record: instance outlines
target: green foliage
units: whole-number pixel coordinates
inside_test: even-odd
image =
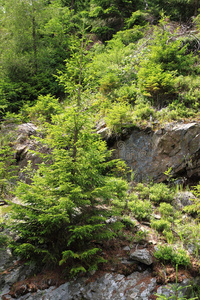
[[[64,66],[63,60],[68,56],[66,50],[68,43],[68,35],[71,28],[72,12],[66,7],[61,7],[58,0],[48,4],[44,0],[34,1],[18,1],[8,0],[3,5],[4,9],[1,13],[1,38],[0,55],[2,64],[0,72],[1,76],[0,85],[0,92],[2,95],[2,104],[7,110],[14,111],[18,111],[23,104],[28,101],[34,101],[40,94],[44,95],[49,94],[63,96],[63,88],[58,85],[53,75]]]
[[[41,0],[30,2],[9,0],[4,3],[0,12],[1,21],[0,54],[1,62],[0,75],[0,107],[3,115],[5,111],[17,112],[26,103],[35,101],[41,95],[45,96],[50,94],[63,100],[66,94],[69,101],[73,93],[73,87],[69,84],[75,79],[81,82],[78,88],[87,91],[85,98],[87,102],[92,102],[96,97],[97,91],[103,94],[108,101],[126,101],[134,105],[137,98],[143,97],[151,102],[155,107],[162,107],[176,100],[181,105],[172,107],[166,119],[170,120],[185,117],[193,116],[199,108],[199,85],[190,83],[187,87],[185,77],[192,77],[196,79],[198,72],[198,58],[194,56],[198,49],[198,38],[192,35],[181,35],[175,24],[171,28],[165,13],[171,12],[173,18],[177,13],[182,19],[183,14],[177,3],[190,10],[194,6],[197,13],[198,6],[195,1],[183,1],[171,0],[168,9],[162,0],[150,1],[131,1],[127,0],[109,1],[88,0],[84,1],[47,1]],[[136,107],[136,119],[148,118],[149,110],[145,107]],[[79,68],[74,61],[79,61],[84,57],[83,72],[79,79],[77,76]],[[76,50],[79,42],[88,46],[81,53]],[[86,29],[85,34],[80,29],[83,23]],[[148,22],[156,24],[156,26],[149,25]],[[198,24],[198,18],[194,21]],[[159,12],[163,9],[163,13]]]
[[[190,264],[190,260],[189,256],[185,250],[181,248],[179,249],[174,249],[173,246],[169,245],[160,245],[158,249],[154,254],[155,258],[156,258],[161,261],[166,263],[169,262],[170,262],[175,265],[179,265],[186,266],[186,267]]]
[[[60,108],[56,100],[48,96],[44,99],[47,101],[44,117],[51,117],[51,124],[46,123],[46,137],[41,141],[51,150],[49,154],[43,155],[43,162],[33,175],[31,185],[21,181],[16,188],[16,195],[20,200],[20,204],[13,204],[13,228],[19,232],[20,240],[12,245],[16,254],[29,260],[33,260],[42,264],[66,264],[71,275],[74,276],[78,273],[96,269],[99,262],[105,262],[99,254],[100,250],[95,243],[115,236],[117,231],[123,226],[121,222],[106,222],[109,217],[115,215],[117,208],[113,206],[115,201],[122,201],[124,206],[127,187],[126,181],[114,175],[124,172],[126,168],[124,163],[118,160],[111,160],[111,151],[107,151],[106,144],[94,130],[94,120],[91,108],[85,109],[84,94],[84,66],[88,58],[84,56],[84,36],[80,41],[75,40],[74,47],[74,55],[72,55],[72,66],[76,66],[75,70],[66,62],[66,74],[62,73],[58,79],[69,89],[68,105],[66,110],[61,114],[52,114],[60,112]],[[33,108],[33,112],[44,113],[41,109],[43,97]],[[77,42],[80,42],[80,48],[77,47]]]
[[[133,220],[132,220],[130,216],[123,216],[122,221],[122,222],[125,226],[125,227],[129,229],[133,229],[136,225],[135,221]]]
[[[130,17],[132,12],[133,12],[138,5],[138,1],[136,6],[132,1],[127,0],[113,1],[106,1],[92,0],[91,2],[90,9],[89,13],[90,23],[92,27],[91,31],[99,36],[103,41],[110,39],[114,33],[118,30],[122,29],[124,22],[125,19]]]
[[[184,211],[193,215],[197,215],[196,216],[198,220],[200,217],[200,184],[198,184],[198,185],[194,187],[193,192],[192,190],[193,194],[197,197],[196,198],[190,200],[193,202],[193,204],[185,207],[184,210]]]
[[[96,241],[112,237],[115,233],[111,230],[112,224],[105,224],[106,218],[113,213],[112,207],[109,209],[104,208],[104,204],[108,204],[110,198],[122,198],[127,187],[124,181],[111,175],[111,170],[115,163],[114,161],[106,162],[111,153],[107,152],[105,143],[100,140],[100,137],[92,132],[92,124],[90,124],[90,117],[82,113],[79,117],[72,107],[62,117],[56,116],[53,120],[53,124],[48,127],[48,135],[44,142],[52,148],[52,152],[48,160],[51,160],[52,164],[41,164],[37,172],[33,177],[31,186],[21,181],[17,188],[16,193],[22,204],[13,206],[14,213],[13,218],[19,221],[12,226],[18,230],[23,244],[14,246],[16,253],[26,259],[39,260],[44,263],[55,263],[61,260],[63,263],[66,259],[66,251],[70,250],[77,255],[75,261],[71,257],[69,260],[70,268],[73,268],[74,263],[78,268],[82,266],[88,270],[88,266],[96,263],[93,251],[87,258],[82,254],[93,249],[92,240]],[[76,151],[75,156],[73,147],[74,135],[73,133],[74,119],[79,129],[79,135],[76,144]],[[63,258],[61,252],[65,253]],[[70,270],[74,274],[75,270]]]
[[[147,23],[146,19],[148,15],[148,14],[143,12],[139,10],[134,12],[133,12],[130,18],[126,20],[126,27],[129,28],[130,28],[136,25],[145,25]]]
[[[170,71],[164,71],[161,65],[150,60],[148,61],[144,61],[141,65],[141,67],[138,72],[138,81],[139,87],[144,96],[145,96],[149,97],[153,99],[153,103],[158,106],[160,101],[161,102],[161,106],[163,106],[162,102],[165,95],[171,95],[174,89],[174,79],[175,73]]]
[[[168,203],[162,202],[164,203],[160,203],[160,205],[159,210],[163,218],[168,219],[174,215],[174,209],[172,205]]]
[[[98,264],[106,262],[106,260],[96,254],[101,250],[98,248],[93,248],[88,250],[87,250],[80,253],[74,253],[73,251],[69,250],[63,252],[62,260],[58,263],[61,265],[64,263],[68,262],[70,259],[73,260],[73,265],[71,268],[70,273],[72,277],[73,277],[80,273],[86,273],[84,272],[95,270],[95,272],[98,268]],[[82,266],[86,264],[86,268]]]
[[[142,242],[146,241],[147,235],[148,235],[148,231],[144,230],[145,231],[140,230],[138,231],[137,232],[134,236],[134,240],[138,243],[142,243]]]
[[[176,78],[175,87],[176,89],[179,93],[179,103],[181,99],[181,103],[190,108],[192,108],[195,110],[199,108],[199,100],[200,96],[199,89],[199,83],[200,81],[198,76],[195,75],[197,74],[191,74],[193,75],[184,76],[180,76]],[[196,72],[198,72],[197,69]],[[178,104],[177,102],[176,105]]]
[[[152,210],[152,206],[150,201],[146,200],[142,200],[138,199],[134,201],[132,199],[128,202],[128,206],[133,214],[135,218],[137,218],[139,221],[144,220],[149,220],[151,216]]]
[[[150,7],[149,7],[154,16],[158,19],[160,18],[161,12],[160,14],[161,11],[165,13],[165,15],[170,16],[173,21],[185,22],[189,21],[192,17],[197,15],[197,13],[199,5],[198,1],[194,0],[170,0],[169,5],[166,5],[166,2],[162,0],[153,0],[155,1],[148,2]]]
[[[183,296],[182,291],[183,290],[189,287],[190,288],[192,287],[190,286],[179,286],[178,288],[178,265],[176,265],[176,283],[172,285],[169,285],[167,288],[172,291],[173,294],[169,293],[172,294],[168,297],[163,294],[154,294],[156,295],[158,300],[168,300],[172,299],[177,300],[186,300],[189,298],[187,297],[188,296]],[[192,298],[190,298],[188,299],[192,300],[199,299],[196,297]]]
[[[163,232],[164,230],[166,231],[170,230],[171,224],[169,221],[162,219],[160,220],[151,220],[151,227],[159,232]]]
[[[180,220],[177,225],[177,232],[182,242],[189,248],[193,250],[193,254],[198,258],[199,257],[200,249],[200,241],[199,243],[200,237],[200,225],[198,221],[191,221],[190,223],[186,222],[185,224]]]
[[[136,99],[136,104],[134,108],[133,115],[133,120],[137,122],[140,122],[144,120],[149,120],[150,116],[154,117],[153,116],[155,115],[155,111],[149,103],[141,101],[137,101]]]
[[[50,95],[42,96],[43,95],[39,96],[37,101],[35,105],[30,107],[29,106],[25,107],[23,112],[29,116],[30,120],[36,123],[41,122],[39,123],[51,122],[52,115],[55,115],[61,113],[63,110],[61,105],[58,100],[54,97]]]
[[[60,84],[64,86],[64,87],[68,102],[71,104],[72,99],[80,101],[80,96],[81,98],[83,93],[87,88],[87,86],[90,79],[86,75],[86,66],[90,59],[89,51],[88,51],[87,47],[89,44],[90,40],[87,38],[84,27],[84,24],[82,24],[79,29],[79,31],[76,35],[70,37],[69,41],[70,57],[65,60],[65,67],[63,71],[59,71],[57,77],[56,75],[57,80]],[[81,35],[81,39],[78,34],[78,33]],[[83,106],[83,101],[82,104]]]
[[[167,229],[164,229],[163,231],[163,235],[166,237],[167,241],[168,244],[172,244],[175,240],[175,238],[171,230]]]
[[[150,189],[150,200],[156,203],[165,202],[171,202],[173,199],[173,194],[167,186],[163,183],[158,183],[160,184],[154,184]]]
[[[149,198],[149,191],[150,193],[149,187],[144,185],[145,184],[139,183],[134,188],[135,191],[139,192],[139,196],[141,199],[145,199]]]
[[[118,98],[126,100],[134,100],[136,94],[136,90],[135,85],[133,81],[136,77],[136,72],[134,68],[132,63],[133,57],[133,50],[134,46],[130,47],[129,46],[125,47],[120,37],[117,37],[108,42],[107,47],[98,47],[92,61],[88,66],[87,73],[87,77],[91,79],[90,85],[94,90],[99,89],[102,94],[114,100]]]
[[[146,59],[142,59],[140,65],[138,72],[138,84],[141,91],[146,97],[149,97],[156,106],[163,106],[167,102],[169,102],[171,98],[175,96],[175,77],[178,75],[186,75],[190,72],[192,64],[193,66],[196,59],[193,55],[193,53],[187,54],[187,45],[183,46],[181,45],[182,41],[177,39],[171,43],[169,41],[173,36],[166,30],[164,31],[160,31],[154,32],[155,36],[154,40],[150,48],[146,54]]]
[[[0,233],[0,249],[3,247],[7,246],[9,242],[9,237],[3,233],[1,231]]]
[[[137,184],[134,188],[135,191],[142,192],[145,186],[144,185],[144,184],[139,182],[138,184],[137,182]]]
[[[118,134],[122,133],[122,129],[126,127],[132,126],[132,117],[131,106],[127,104],[123,103],[113,103],[111,109],[110,107],[107,111],[106,117],[104,119],[105,122],[110,131],[111,132],[118,133]]]
[[[118,40],[122,41],[124,45],[128,46],[129,44],[137,42],[139,39],[143,38],[146,30],[146,26],[134,26],[133,28],[124,30],[123,31],[119,31],[113,36],[113,40]]]
[[[156,184],[150,187],[143,184],[138,184],[128,200],[126,208],[126,182],[120,178],[126,168],[124,164],[111,158],[111,153],[106,149],[106,145],[94,132],[95,122],[103,119],[111,134],[120,135],[126,127],[147,123],[151,119],[162,122],[192,117],[198,115],[200,98],[199,59],[196,55],[198,51],[198,36],[183,36],[181,29],[177,28],[175,23],[168,23],[169,17],[159,13],[161,9],[172,15],[173,20],[186,20],[199,7],[196,1],[170,0],[170,5],[166,6],[164,0],[146,1],[133,1],[125,0],[109,1],[105,0],[77,1],[17,1],[7,0],[0,9],[1,26],[0,47],[0,110],[5,119],[17,123],[24,118],[45,126],[46,132],[44,143],[50,151],[49,155],[43,156],[43,163],[35,173],[30,169],[31,185],[22,182],[17,186],[16,194],[21,203],[13,206],[13,228],[17,228],[20,238],[17,244],[13,245],[16,253],[24,258],[68,265],[72,275],[96,268],[99,263],[104,261],[98,246],[100,240],[112,238],[124,224],[128,227],[134,227],[130,217],[111,223],[107,222],[112,215],[120,215],[125,208],[139,220],[150,220],[152,209],[151,201],[160,204],[159,210],[163,219],[159,221],[152,221],[152,227],[164,234],[169,242],[173,242],[173,235],[170,230],[170,222],[174,221],[175,216],[171,204],[174,195],[165,184]],[[0,154],[0,181],[1,197],[6,199],[16,182],[15,160],[13,155],[12,146],[2,135]],[[198,226],[194,226],[194,233],[186,227],[182,235],[188,245],[187,234],[195,244],[195,252],[198,256],[199,244],[195,240],[195,230],[198,237]],[[199,185],[195,190],[197,198],[186,211],[199,218]],[[20,115],[11,114],[22,108]],[[161,18],[155,27],[146,23],[155,24]],[[30,168],[25,169],[28,174]],[[171,176],[169,171],[166,175]]]
[[[176,101],[174,101],[170,104],[169,105],[169,111],[170,109],[169,115],[171,119],[177,119],[186,118],[195,117],[196,113],[196,109],[189,109],[184,103],[180,103],[177,99]],[[192,105],[194,104],[195,105],[196,100],[195,101]]]
[[[111,72],[109,73],[108,73],[101,79],[100,80],[100,89],[99,89],[103,94],[107,94],[112,92],[114,89],[115,88],[119,86],[119,79],[117,75]]]

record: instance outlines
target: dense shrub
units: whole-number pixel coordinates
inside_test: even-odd
[[[171,202],[173,199],[173,194],[167,186],[163,183],[158,183],[160,184],[154,184],[150,189],[150,200],[156,203],[165,202]]]
[[[171,226],[170,222],[166,220],[160,219],[162,220],[152,220],[151,223],[151,227],[159,232],[163,232],[165,230],[169,230]]]
[[[160,245],[158,249],[154,254],[154,255],[157,259],[166,263],[166,262],[170,262],[175,265],[189,266],[190,260],[189,256],[185,250],[181,248],[182,249],[174,249],[173,246],[167,245]]]
[[[151,216],[152,210],[152,206],[150,201],[146,200],[139,200],[139,199],[135,201],[130,201],[128,205],[132,212],[135,218],[137,218],[139,221],[144,220],[149,220]]]

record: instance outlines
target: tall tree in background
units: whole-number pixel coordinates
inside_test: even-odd
[[[26,101],[33,101],[41,94],[51,93],[55,95],[62,95],[62,90],[55,81],[54,75],[57,71],[56,70],[64,66],[64,60],[68,54],[67,44],[68,36],[72,26],[70,21],[72,14],[68,8],[60,6],[60,1],[55,1],[49,4],[45,0],[19,1],[9,0],[4,3],[2,1],[1,12],[1,37],[0,50],[1,68],[0,91],[2,95],[1,104],[6,104],[10,110],[17,110]]]
[[[149,9],[150,9],[151,13],[155,15],[158,19],[159,18],[160,12],[163,11],[166,15],[170,16],[172,20],[185,22],[190,21],[191,21],[191,17],[196,16],[198,12],[199,5],[199,1],[197,0],[170,0],[166,2],[167,1],[161,0],[155,0],[151,1],[147,0]]]

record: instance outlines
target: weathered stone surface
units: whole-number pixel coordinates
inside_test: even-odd
[[[162,286],[157,289],[156,279],[148,270],[141,272],[135,272],[128,276],[120,275],[122,274],[109,273],[105,274],[94,281],[88,283],[88,277],[80,278],[76,280],[65,283],[58,287],[52,286],[43,290],[30,290],[26,284],[24,284],[14,293],[9,293],[9,285],[0,290],[0,297],[4,295],[6,296],[0,299],[8,299],[31,300],[81,300],[83,299],[88,300],[96,300],[94,299],[103,300],[107,299],[118,300],[149,300],[151,296],[155,295],[156,292],[168,296],[173,294],[174,292],[171,285],[167,286]],[[199,285],[199,277],[191,280],[185,278],[182,283],[178,284],[178,287],[182,286],[182,295],[191,295],[191,288],[187,287],[189,284],[194,285],[194,284]]]
[[[11,251],[7,248],[0,248],[0,271],[2,271],[3,270],[5,265],[6,265],[12,260],[12,256]]]
[[[125,275],[108,273],[93,282],[86,284],[86,278],[82,279],[72,282],[68,282],[64,284],[57,288],[53,287],[42,291],[38,291],[35,295],[30,293],[17,298],[23,300],[29,299],[30,300],[41,300],[39,299],[48,300],[81,300],[83,299],[88,300],[92,300],[96,299],[101,300],[109,299],[118,300],[148,300],[156,286],[156,279],[152,277],[148,271],[142,272],[135,272],[127,277],[123,276]]]
[[[32,123],[26,123],[19,125],[17,128],[17,132],[21,133],[20,137],[18,137],[18,139],[23,137],[23,135],[27,135],[29,136],[35,134],[37,131],[37,127]]]
[[[140,249],[142,250],[137,250],[132,253],[131,252],[130,259],[131,259],[142,263],[147,265],[151,265],[153,262],[152,257],[148,250],[146,249]]]
[[[179,176],[180,173],[189,178],[193,176],[200,177],[200,123],[192,122],[194,123],[182,124],[167,124],[164,128],[154,131],[150,129],[146,130],[133,129],[129,136],[124,140],[118,140],[113,147],[115,150],[115,156],[126,161],[128,165],[133,171],[135,174],[134,180],[141,181],[150,178],[158,182],[166,179],[164,172],[171,167],[174,176]]]
[[[150,128],[145,130],[131,129],[127,137],[123,140],[119,140],[114,143],[113,148],[115,149],[114,156],[125,160],[128,166],[132,169],[135,174],[134,180],[139,181],[145,180],[150,178],[158,182],[168,179],[163,173],[171,167],[174,177],[182,175],[189,178],[192,177],[200,177],[200,123],[196,122],[185,124],[181,123],[179,124],[171,123],[156,131],[154,131]],[[41,161],[39,157],[28,151],[29,150],[35,150],[39,144],[35,139],[30,136],[39,134],[36,126],[30,122],[25,124],[9,126],[1,128],[1,131],[9,132],[14,131],[13,137],[14,147],[16,151],[16,158],[20,167],[21,168],[27,165],[27,161],[30,160],[35,168]],[[96,128],[101,135],[101,130],[106,130],[105,124],[101,124]],[[40,150],[43,153],[49,150],[42,146]]]
[[[188,191],[184,191],[182,192],[178,192],[175,196],[175,198],[174,198],[172,203],[175,208],[181,210],[186,206],[190,205],[194,202],[191,201],[196,197],[192,194],[193,193]]]
[[[125,251],[130,251],[130,247],[128,246],[126,246],[122,249]]]
[[[35,272],[35,266],[34,264],[30,265],[21,265],[11,253],[9,249],[9,248],[5,249],[0,249],[0,296],[9,293],[10,289],[11,286],[18,281],[24,280],[26,278],[31,275]]]

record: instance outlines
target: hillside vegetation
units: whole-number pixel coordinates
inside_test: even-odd
[[[71,277],[96,269],[107,261],[102,251],[105,240],[123,239],[128,229],[131,234],[125,237],[131,244],[134,240],[138,243],[147,239],[148,233],[136,230],[134,220],[149,222],[149,227],[157,236],[158,241],[164,243],[155,254],[155,258],[164,263],[198,269],[200,244],[199,206],[200,184],[192,189],[196,197],[193,204],[180,211],[173,206],[173,198],[184,187],[174,185],[170,170],[166,170],[166,176],[170,184],[148,182],[135,184],[132,173],[129,184],[127,180],[128,170],[124,162],[112,159],[112,151],[107,150],[106,142],[96,132],[96,127],[102,125],[108,128],[108,135],[120,136],[124,128],[154,126],[175,120],[199,120],[200,96],[200,61],[199,54],[200,40],[198,6],[198,0],[171,0],[167,2],[162,0],[148,1],[118,1],[94,0],[82,1],[46,0],[30,1],[0,0],[0,108],[2,128],[11,123],[18,124],[32,122],[38,127],[38,136],[33,138],[39,146],[38,150],[35,154],[40,155],[42,162],[36,170],[29,164],[23,171],[27,180],[19,180],[19,172],[14,148],[15,142],[14,137],[1,134],[0,164],[1,212],[1,228],[0,245],[10,245],[16,255],[29,261],[39,262],[40,266],[50,266],[65,265]],[[187,254],[188,246],[192,243],[191,257]],[[8,227],[12,234],[5,236],[4,229]],[[46,153],[40,153],[41,146],[47,149]],[[160,214],[160,219],[156,219],[155,214]]]

